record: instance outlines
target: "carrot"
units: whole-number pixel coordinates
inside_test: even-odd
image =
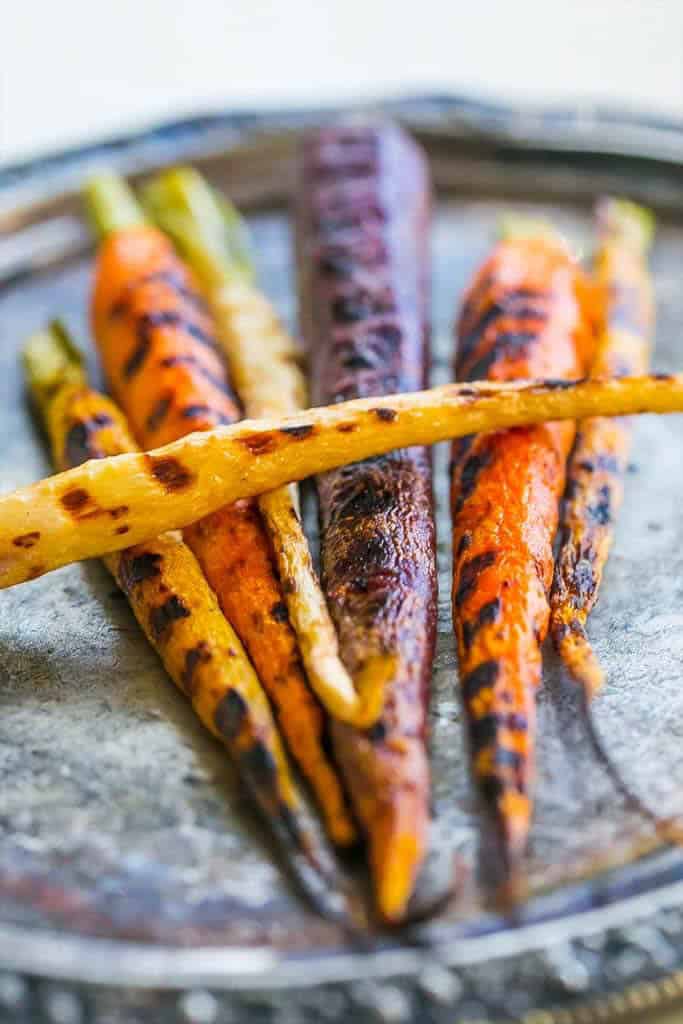
[[[149,453],[120,455],[89,463],[0,497],[0,590],[21,583],[73,562],[104,555],[168,530],[182,527],[226,504],[272,490],[284,484],[400,448],[437,443],[472,434],[556,420],[655,413],[683,413],[683,375],[656,375],[605,380],[454,384],[414,393],[350,401],[303,412],[280,420],[248,421],[195,434]],[[112,533],[109,508],[127,505],[125,537]]]
[[[197,561],[178,533],[168,533],[105,557],[104,563],[126,596],[138,622],[180,691],[187,696],[200,720],[230,753],[241,776],[306,890],[321,909],[338,911],[337,897],[328,890],[334,874],[327,855],[304,821],[300,796],[291,776],[266,696],[236,634],[223,615]],[[57,323],[30,338],[23,355],[29,389],[44,419],[56,466],[63,468],[79,465],[85,461],[137,450],[123,415],[110,399],[88,387],[82,358],[62,326]],[[112,531],[121,531],[125,508],[110,509]]]
[[[332,722],[334,748],[368,842],[375,900],[383,919],[395,923],[403,919],[427,849],[430,783],[426,739],[437,608],[434,526],[430,458],[425,448],[411,448],[319,476],[322,580],[339,636],[342,656],[351,673],[386,678],[386,698],[381,717],[370,730]],[[429,362],[429,174],[424,154],[408,135],[393,124],[348,126],[332,125],[311,134],[302,144],[296,220],[302,327],[310,354],[314,400],[330,402],[379,393],[377,416],[394,422],[393,394],[424,383]]]
[[[486,805],[490,808],[501,855],[502,892],[509,898],[519,894],[519,867],[530,827],[534,765],[535,693],[541,678],[541,646],[547,632],[549,616],[548,591],[552,581],[554,540],[567,460],[576,429],[572,422],[551,422],[544,425],[464,438],[453,446],[452,498],[454,567],[452,600],[462,695],[467,716],[473,771]],[[577,377],[592,346],[592,326],[586,304],[588,284],[563,244],[531,226],[517,224],[477,273],[467,293],[457,327],[456,378],[461,381],[485,377],[499,381],[535,375],[551,375],[559,379]]]
[[[234,208],[214,192],[198,172],[190,168],[175,168],[154,178],[144,190],[145,207],[163,230],[167,232],[199,278],[208,297],[235,387],[249,417],[260,418],[287,415],[305,406],[306,386],[299,348],[284,329],[267,297],[255,287],[253,266],[244,240],[247,232]],[[282,487],[259,497],[258,504],[271,539],[289,614],[298,642],[309,683],[328,713],[338,719],[366,728],[375,723],[383,703],[384,678],[375,671],[356,679],[357,690],[340,657],[337,637],[311,558],[310,551],[298,513],[298,497],[293,487]]]
[[[567,490],[560,523],[561,546],[556,564],[551,600],[551,636],[566,667],[583,689],[588,700],[603,684],[603,673],[585,632],[586,621],[597,600],[603,573],[613,539],[615,518],[623,498],[623,481],[630,451],[631,429],[628,420],[599,418],[581,421],[568,471]],[[600,203],[597,214],[600,237],[595,273],[603,292],[604,316],[591,373],[596,377],[633,375],[647,372],[654,317],[653,296],[646,260],[653,230],[651,215],[626,201],[607,200]]]
[[[144,448],[166,443],[193,432],[236,421],[241,416],[217,347],[213,320],[191,274],[160,230],[141,222],[140,211],[131,226],[132,193],[121,203],[122,182],[104,177],[90,182],[87,193],[95,224],[105,235],[98,254],[92,305],[93,328],[108,381],[116,398],[128,415],[135,438]],[[274,565],[271,547],[255,502],[247,501],[224,507],[185,529],[184,539],[196,556],[225,614],[242,641],[275,708],[278,722],[292,753],[317,797],[331,838],[340,845],[352,843],[356,834],[337,775],[326,752],[322,711],[307,686],[297,644]]]

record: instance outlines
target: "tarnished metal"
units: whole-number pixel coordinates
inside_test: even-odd
[[[580,1004],[604,1016],[679,997],[683,956],[683,852],[656,849],[650,827],[627,809],[593,759],[580,723],[579,708],[550,650],[539,700],[539,778],[529,869],[533,899],[516,922],[503,922],[488,908],[486,887],[478,882],[478,811],[465,758],[450,620],[446,450],[435,452],[440,516],[441,609],[432,712],[435,856],[448,866],[454,849],[471,866],[458,906],[407,936],[378,937],[376,948],[360,950],[299,905],[272,859],[221,748],[205,734],[158,664],[120,596],[100,565],[73,566],[0,595],[0,1020],[107,1021],[341,1020],[351,1013],[359,1020],[478,1019],[578,1020],[569,1011]],[[88,274],[77,204],[67,191],[96,162],[152,167],[189,153],[212,152],[202,163],[214,180],[251,208],[260,278],[290,325],[295,319],[295,294],[286,210],[292,142],[290,136],[227,120],[150,137],[28,169],[20,181],[0,172],[0,269],[6,285],[0,298],[1,489],[27,483],[50,470],[41,440],[26,405],[17,355],[22,339],[58,312],[86,340]],[[683,422],[671,417],[640,419],[617,540],[590,629],[609,681],[594,707],[599,730],[630,782],[663,812],[683,810],[683,689],[679,684],[683,653]],[[681,369],[683,234],[679,168],[668,158],[596,161],[568,151],[561,161],[544,156],[541,129],[532,151],[519,121],[450,124],[443,102],[404,108],[428,147],[440,192],[434,225],[434,383],[448,379],[453,314],[468,277],[491,243],[501,214],[512,203],[554,219],[580,247],[589,245],[590,223],[584,202],[607,186],[656,204],[662,212],[653,261],[658,307],[656,370]],[[30,243],[17,245],[16,234],[31,229]]]

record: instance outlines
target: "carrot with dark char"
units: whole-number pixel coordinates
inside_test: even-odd
[[[373,659],[383,659],[389,668],[384,711],[372,729],[362,730],[334,721],[332,728],[334,747],[360,821],[368,837],[376,901],[384,919],[395,922],[404,915],[425,850],[428,824],[429,774],[426,747],[426,713],[434,647],[436,611],[435,544],[429,456],[424,448],[412,448],[351,465],[318,478],[322,531],[321,554],[323,586],[339,633],[341,657],[354,677]],[[330,127],[304,141],[298,194],[297,240],[304,339],[311,353],[314,401],[324,403],[371,395],[384,396],[424,385],[427,369],[429,184],[425,162],[417,146],[395,126]],[[388,430],[399,414],[379,398],[374,414]]]
[[[682,844],[683,834],[678,822],[663,817],[632,789],[608,753],[599,734],[589,704],[604,683],[604,673],[585,631],[587,620],[596,603],[614,535],[616,517],[623,500],[624,482],[631,446],[632,426],[628,419],[596,417],[579,422],[574,447],[568,466],[566,490],[560,516],[559,545],[551,594],[550,633],[566,669],[581,688],[586,729],[598,759],[632,808],[649,820],[665,840]],[[599,240],[594,269],[599,298],[599,329],[591,371],[593,378],[613,378],[646,373],[654,329],[654,294],[646,260],[654,231],[654,220],[649,211],[626,200],[604,198],[595,207]]]
[[[596,418],[580,422],[568,472],[567,488],[560,523],[560,548],[556,564],[551,600],[551,635],[565,666],[590,699],[603,683],[603,673],[585,632],[586,621],[597,600],[603,573],[613,540],[615,519],[623,498],[623,482],[630,450],[631,428],[628,420]],[[595,378],[643,374],[647,371],[654,320],[652,285],[646,264],[653,231],[652,217],[647,211],[624,200],[604,199],[597,208],[599,242],[594,271],[601,291],[601,325],[591,373]]]
[[[289,865],[319,909],[339,915],[344,901],[333,883],[334,871],[329,857],[304,820],[300,795],[292,778],[265,693],[235,632],[223,615],[197,561],[176,531],[106,556],[104,563],[126,596],[140,626],[178,688],[188,698],[201,721],[229,752],[241,777],[279,843]],[[44,421],[57,468],[69,468],[92,460],[137,450],[121,411],[109,398],[88,387],[83,359],[63,327],[57,323],[31,337],[23,353],[28,387]],[[126,506],[108,509],[111,532],[125,531]]]
[[[213,319],[191,273],[162,232],[148,224],[124,182],[104,175],[89,184],[86,195],[96,229],[104,236],[97,258],[92,307],[93,329],[111,389],[127,415],[137,442],[148,448],[240,418],[241,411],[232,391],[216,341]],[[255,501],[244,501],[218,510],[185,529],[183,537],[198,559],[224,613],[240,637],[275,708],[278,722],[290,749],[317,798],[333,841],[348,845],[356,836],[338,777],[326,751],[322,710],[306,684],[301,658],[275,568],[270,544]],[[170,463],[166,474],[171,487],[182,485]]]
[[[548,630],[549,610],[548,596],[553,574],[553,544],[558,518],[558,503],[564,489],[566,464],[576,429],[569,420],[463,438],[453,446],[451,505],[453,524],[453,618],[457,641],[461,692],[467,719],[473,772],[492,819],[500,853],[501,894],[510,899],[520,892],[520,859],[526,847],[532,811],[535,728],[535,693],[541,678],[541,646]],[[457,327],[455,374],[458,381],[484,378],[499,382],[537,374],[560,379],[580,376],[593,347],[593,327],[590,285],[565,247],[544,228],[516,223],[476,275],[467,293]]]

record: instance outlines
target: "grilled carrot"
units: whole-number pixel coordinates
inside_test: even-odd
[[[183,527],[217,508],[332,469],[412,445],[429,445],[471,434],[557,420],[650,413],[683,413],[683,375],[658,376],[582,381],[524,381],[451,385],[416,393],[350,401],[270,421],[249,421],[196,434],[147,453],[110,457],[49,478],[0,497],[0,590],[19,584],[76,561],[110,553],[170,529]],[[108,508],[126,504],[128,511],[121,525],[129,526],[125,537],[111,534]]]
[[[332,874],[328,858],[302,819],[300,798],[292,779],[266,696],[236,634],[223,615],[197,561],[178,533],[167,533],[136,546],[105,556],[104,563],[126,596],[138,622],[176,685],[189,699],[202,723],[230,752],[242,778],[309,894],[325,909],[332,907],[328,884]],[[88,387],[82,358],[62,326],[57,323],[30,338],[23,357],[30,391],[43,417],[57,468],[73,467],[89,460],[137,450],[123,415],[110,399]],[[112,533],[124,533],[125,506],[110,509],[108,517]]]
[[[560,524],[561,545],[555,569],[551,601],[551,634],[562,660],[589,700],[603,683],[603,673],[585,632],[586,621],[597,600],[603,572],[613,540],[614,521],[623,497],[623,480],[630,450],[631,428],[627,420],[597,418],[583,421],[579,426],[574,450],[568,469],[567,489]],[[597,213],[600,241],[594,272],[603,291],[603,319],[591,372],[596,378],[640,374],[647,371],[654,316],[652,289],[646,263],[653,227],[649,213],[626,201],[608,200],[600,202]]]
[[[381,916],[392,923],[403,917],[426,849],[430,782],[426,745],[426,720],[435,636],[436,610],[435,542],[431,487],[431,467],[426,450],[415,448],[347,467],[318,478],[322,528],[321,553],[323,584],[339,632],[342,657],[353,676],[375,663],[387,674],[386,702],[381,717],[372,729],[363,731],[333,721],[332,740],[358,816],[367,835],[376,899]],[[311,136],[304,144],[298,196],[297,243],[299,253],[303,328],[313,367],[314,400],[332,402],[368,394],[387,395],[424,384],[427,366],[429,181],[425,162],[416,145],[396,127],[329,128]],[[395,419],[390,400],[383,399],[376,414],[388,422]]]
[[[552,422],[539,426],[464,438],[454,444],[451,493],[454,561],[452,599],[462,696],[468,721],[472,768],[486,805],[490,808],[501,855],[502,891],[513,896],[519,879],[519,862],[526,845],[531,820],[534,749],[535,692],[541,679],[541,646],[548,629],[549,610],[548,595],[553,569],[553,543],[565,478],[565,465],[576,431],[572,422]],[[537,374],[569,379],[581,373],[593,343],[592,323],[586,307],[587,286],[576,263],[562,244],[535,228],[516,225],[512,236],[501,242],[476,275],[467,293],[457,327],[456,378],[461,381],[486,377],[497,382]]]
[[[197,171],[181,167],[159,174],[144,190],[145,207],[161,228],[169,235],[200,280],[210,302],[221,342],[230,367],[230,374],[248,417],[267,418],[291,414],[306,406],[306,383],[300,364],[301,353],[280,322],[269,300],[255,287],[253,265],[244,241],[247,232],[235,210],[215,193]],[[298,511],[298,498],[294,487],[281,487],[260,497],[258,503],[271,538],[291,622],[296,634],[309,683],[326,710],[334,717],[359,726],[370,727],[378,717],[383,701],[383,679],[367,672],[362,677],[358,694],[339,654],[338,641],[312,561]]]
[[[188,269],[174,251],[171,242],[156,228],[142,222],[131,193],[122,204],[119,197],[125,183],[103,177],[90,183],[87,191],[95,225],[105,236],[98,255],[92,306],[93,330],[112,391],[128,415],[135,438],[144,448],[165,443],[191,432],[238,420],[240,416],[216,343],[213,321]],[[307,686],[296,641],[274,565],[269,541],[254,501],[223,507],[185,529],[184,538],[198,559],[222,609],[242,641],[275,708],[277,719],[292,753],[313,790],[324,815],[329,834],[336,843],[349,844],[356,836],[339,780],[325,750],[323,713]]]

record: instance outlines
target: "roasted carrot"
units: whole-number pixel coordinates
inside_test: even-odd
[[[562,661],[590,699],[603,683],[603,673],[585,632],[586,621],[597,600],[602,577],[613,538],[615,518],[623,497],[623,480],[630,452],[631,428],[628,420],[599,418],[581,421],[569,466],[566,494],[560,521],[561,544],[556,564],[551,600],[551,634]],[[600,240],[594,271],[602,291],[602,320],[592,371],[594,377],[634,375],[647,372],[654,317],[652,287],[646,262],[653,231],[652,217],[641,208],[625,201],[605,200],[598,205],[597,218]]]
[[[356,400],[303,412],[280,420],[250,421],[195,434],[152,452],[105,458],[0,496],[0,589],[23,583],[69,563],[110,553],[167,530],[183,527],[219,507],[354,462],[413,445],[429,445],[471,434],[564,419],[578,420],[594,416],[622,416],[646,413],[683,413],[683,375],[577,381],[523,381],[450,385],[412,394]],[[121,525],[129,526],[125,536],[112,535],[107,509],[125,504],[129,508]]]
[[[254,284],[254,269],[245,240],[247,231],[233,207],[219,197],[196,170],[176,167],[152,180],[143,193],[146,208],[157,223],[172,239],[199,279],[211,306],[232,379],[247,416],[254,418],[270,418],[294,413],[306,405],[306,381],[300,365],[301,351],[282,325],[267,297]],[[331,716],[365,728],[373,724],[382,709],[384,679],[366,671],[355,687],[340,657],[337,637],[314,567],[298,511],[298,497],[294,487],[283,487],[261,496],[258,503],[271,538],[291,622],[298,640],[309,684]]]
[[[368,841],[376,901],[381,915],[391,923],[403,918],[426,850],[430,783],[425,741],[436,624],[435,541],[429,456],[425,449],[414,448],[346,467],[318,478],[322,528],[321,557],[323,583],[340,639],[342,657],[353,676],[362,671],[382,672],[387,678],[385,709],[372,729],[362,731],[336,721],[331,725],[335,749]],[[314,134],[304,142],[297,199],[297,235],[304,335],[311,357],[314,400],[330,402],[370,394],[387,395],[424,384],[428,365],[428,245],[430,190],[426,163],[418,147],[398,127],[384,125],[376,127],[331,127]],[[394,421],[391,399],[378,400],[377,417]]]
[[[453,446],[452,484],[453,552],[453,619],[457,640],[461,691],[468,723],[473,772],[492,817],[499,845],[502,891],[511,897],[519,881],[519,863],[526,846],[531,817],[534,765],[535,693],[541,678],[541,645],[548,630],[549,610],[548,595],[553,573],[553,544],[558,518],[558,503],[564,489],[566,461],[576,432],[572,422],[552,422],[539,426],[463,438]],[[588,285],[567,249],[544,231],[517,225],[510,237],[499,243],[468,289],[457,327],[456,376],[459,381],[484,377],[499,381],[536,375],[570,378],[582,373],[593,344],[592,311],[587,307]]]
[[[87,193],[95,225],[105,236],[98,253],[92,307],[94,333],[111,390],[128,415],[137,443],[149,448],[241,417],[218,350],[213,320],[188,268],[177,256],[170,241],[156,228],[143,222],[131,193],[121,202],[124,183],[104,177],[90,183]],[[356,836],[339,780],[326,751],[322,710],[307,686],[297,645],[273,562],[272,551],[256,503],[249,501],[222,508],[185,529],[184,538],[198,559],[222,609],[240,637],[275,708],[277,720],[292,753],[313,790],[324,815],[329,834],[336,843],[349,844]]]
[[[127,597],[137,621],[176,685],[188,697],[202,723],[229,751],[242,778],[309,894],[325,910],[337,906],[339,898],[328,886],[333,874],[328,857],[303,820],[301,800],[292,780],[266,695],[239,640],[220,609],[193,554],[175,531],[104,557],[104,563]],[[29,390],[43,417],[57,468],[67,468],[95,459],[137,450],[124,417],[111,400],[88,387],[82,358],[62,326],[57,323],[30,338],[23,354]],[[108,510],[111,533],[124,533],[125,506]]]

